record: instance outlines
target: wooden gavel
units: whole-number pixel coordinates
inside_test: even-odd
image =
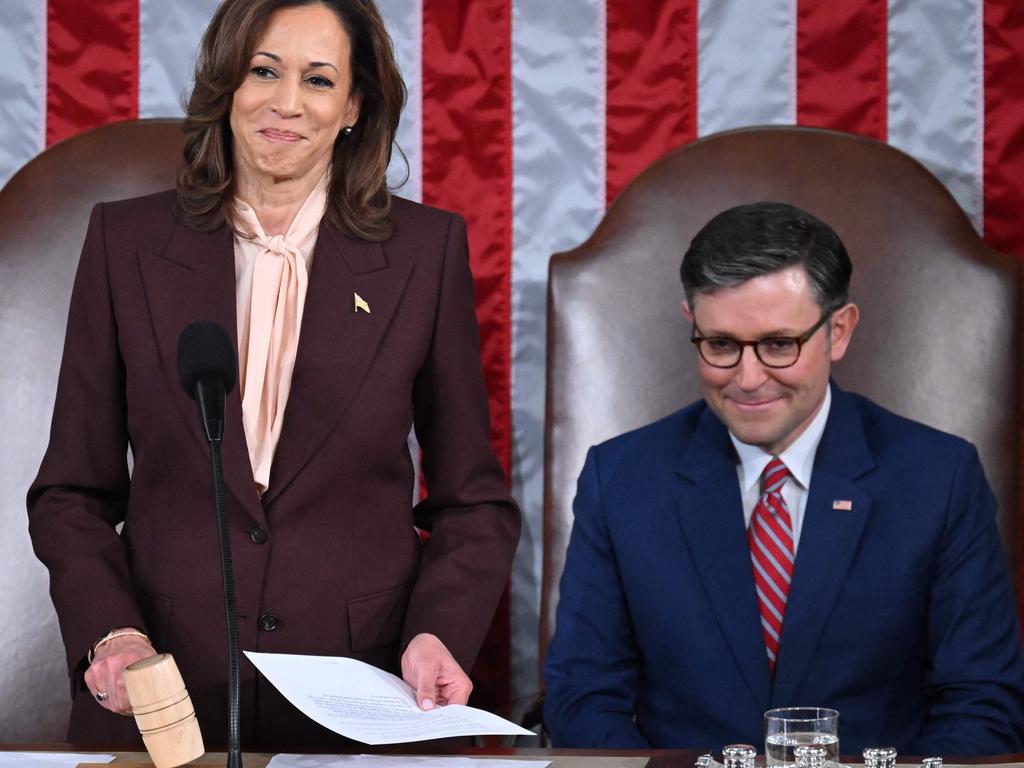
[[[202,737],[193,706],[176,663],[170,654],[158,654],[133,663],[126,668],[123,676],[136,723],[155,768],[174,768],[202,756],[204,752]]]

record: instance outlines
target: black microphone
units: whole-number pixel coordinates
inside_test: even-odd
[[[197,321],[188,325],[181,333],[178,340],[177,357],[179,376],[185,392],[197,402],[205,435],[208,442],[220,441],[223,436],[225,397],[234,388],[237,378],[237,358],[235,349],[227,332],[220,324],[208,321]]]
[[[221,442],[223,437],[226,395],[234,388],[237,377],[237,355],[227,330],[215,322],[197,321],[188,325],[179,335],[177,354],[178,368],[182,386],[187,394],[196,400],[203,429],[209,444],[213,474],[214,499],[219,538],[226,617],[229,670],[228,754],[227,768],[242,768],[240,740],[240,664],[232,563],[226,511],[226,497],[221,454]]]

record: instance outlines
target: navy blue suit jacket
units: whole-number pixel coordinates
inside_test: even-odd
[[[843,754],[859,753],[864,747],[894,745],[907,754],[972,755],[1020,751],[1024,737],[1024,676],[1019,627],[995,521],[995,503],[973,445],[898,416],[834,386],[832,406],[814,465],[774,681],[769,675],[753,582],[733,448],[724,425],[702,401],[653,424],[592,448],[580,477],[554,638],[547,655],[545,720],[556,746],[623,748],[672,747],[718,748],[734,741],[763,745],[763,712],[769,708],[791,705],[827,706],[840,711],[840,743]],[[835,499],[853,502],[850,511],[833,509]]]

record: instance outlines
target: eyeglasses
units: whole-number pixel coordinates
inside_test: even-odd
[[[802,347],[826,322],[833,313],[829,312],[824,314],[813,326],[804,333],[795,337],[772,336],[750,341],[740,340],[728,337],[705,337],[696,335],[698,329],[694,326],[695,334],[691,338],[703,360],[714,368],[734,368],[740,363],[744,347],[753,347],[756,356],[761,363],[770,368],[788,368],[798,361]]]

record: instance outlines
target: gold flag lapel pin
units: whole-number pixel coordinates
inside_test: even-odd
[[[834,500],[832,506],[833,510],[844,511],[852,511],[853,507],[853,502],[850,500]]]
[[[370,305],[357,293],[353,293],[354,305],[354,312],[362,310],[368,314],[371,314]]]

